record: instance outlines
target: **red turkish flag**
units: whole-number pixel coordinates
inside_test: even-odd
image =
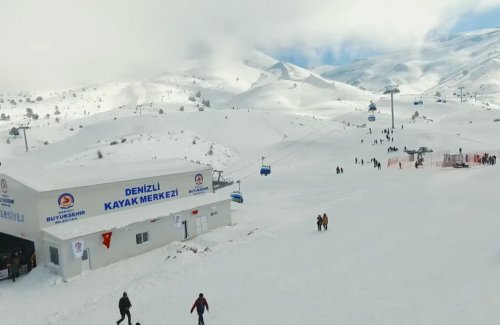
[[[107,249],[109,249],[111,241],[112,232],[106,232],[108,233],[104,233],[102,234],[103,240],[102,244],[103,243],[105,245]]]

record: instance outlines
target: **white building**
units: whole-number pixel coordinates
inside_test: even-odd
[[[21,247],[26,251],[30,245],[35,249],[38,263],[48,266],[66,279],[79,274],[83,271],[103,266],[165,245],[173,241],[188,239],[215,228],[231,224],[230,200],[213,193],[212,182],[212,168],[175,159],[146,162],[51,169],[19,172],[11,169],[0,174],[0,254],[3,246],[8,248]]]

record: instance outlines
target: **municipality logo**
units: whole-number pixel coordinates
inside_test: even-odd
[[[198,185],[199,185],[203,184],[203,175],[201,174],[196,174],[195,177],[195,184]]]
[[[0,186],[1,190],[3,193],[7,193],[8,189],[7,183],[5,179],[2,178],[0,181]]]
[[[58,199],[58,204],[61,209],[68,209],[74,206],[74,198],[72,194],[68,193],[63,193],[65,194],[60,195]]]

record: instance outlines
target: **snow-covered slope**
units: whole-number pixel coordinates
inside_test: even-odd
[[[260,78],[253,84],[251,88],[234,96],[229,102],[229,106],[246,107],[266,109],[290,109],[304,114],[317,115],[323,115],[325,110],[333,110],[341,108],[349,108],[353,105],[362,106],[370,100],[371,94],[349,85],[339,82],[328,80],[310,71],[292,64],[281,61],[261,72]]]
[[[500,100],[500,29],[496,28],[458,34],[445,39],[430,42],[417,51],[403,51],[360,60],[349,65],[329,68],[324,66],[317,69],[325,77],[345,82],[379,92],[388,84],[399,84],[402,92],[412,94],[434,94],[439,91],[442,96],[450,97],[459,94],[458,87],[463,86],[466,97],[470,100],[477,93],[476,98],[498,104]]]
[[[0,121],[0,171],[83,166],[100,173],[100,166],[122,161],[143,161],[167,158],[181,158],[224,170],[225,177],[240,181],[245,204],[232,203],[233,225],[86,273],[65,282],[42,266],[14,282],[0,281],[0,313],[4,324],[63,325],[114,324],[119,317],[117,302],[123,291],[127,291],[132,303],[132,321],[144,324],[194,324],[197,318],[188,311],[199,292],[205,293],[211,308],[205,317],[207,324],[231,325],[236,324],[494,324],[500,321],[498,311],[499,219],[495,213],[499,173],[497,165],[473,165],[468,169],[441,168],[443,153],[457,153],[460,147],[467,155],[488,153],[500,156],[500,111],[491,106],[449,98],[444,104],[425,97],[422,106],[413,106],[413,95],[398,94],[395,98],[395,127],[388,140],[382,130],[391,127],[390,102],[388,96],[378,96],[256,53],[229,67],[192,60],[175,73],[163,73],[146,80],[87,86],[78,89],[26,94],[3,94],[0,112],[11,116],[10,121]],[[435,151],[425,156],[424,166],[416,169],[402,148],[416,149],[423,145]],[[9,128],[28,122],[29,153],[25,153],[23,136],[8,135]],[[316,231],[316,216],[322,212],[330,216],[329,231]],[[262,155],[274,170],[268,178],[258,175]],[[367,122],[369,98],[377,102],[376,122]],[[26,117],[26,107],[41,116],[36,120]],[[234,186],[217,191],[228,197]],[[381,162],[381,169],[373,168],[372,158]],[[208,98],[212,107],[198,110]],[[342,166],[345,173],[336,175],[335,167]],[[105,156],[98,160],[97,149]],[[57,104],[60,114],[53,116]]]

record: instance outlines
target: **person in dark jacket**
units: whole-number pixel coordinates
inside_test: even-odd
[[[321,231],[322,229],[323,220],[321,216],[322,215],[318,215],[317,219],[317,223],[318,231]]]
[[[19,278],[19,272],[20,264],[19,260],[16,254],[16,257],[11,261],[10,268],[10,274],[13,282],[15,282],[15,280],[18,276]]]
[[[127,315],[129,325],[132,325],[131,320],[131,315],[129,310],[132,305],[131,304],[126,292],[124,292],[122,297],[120,298],[119,303],[119,308],[121,316],[121,319],[117,321],[117,325],[121,323],[125,318],[125,315]]]
[[[199,317],[198,320],[198,325],[204,325],[204,324],[203,314],[206,306],[207,311],[209,311],[209,307],[206,299],[204,298],[203,293],[200,293],[199,296],[194,303],[191,309],[190,313],[193,313],[194,309],[196,308]]]

